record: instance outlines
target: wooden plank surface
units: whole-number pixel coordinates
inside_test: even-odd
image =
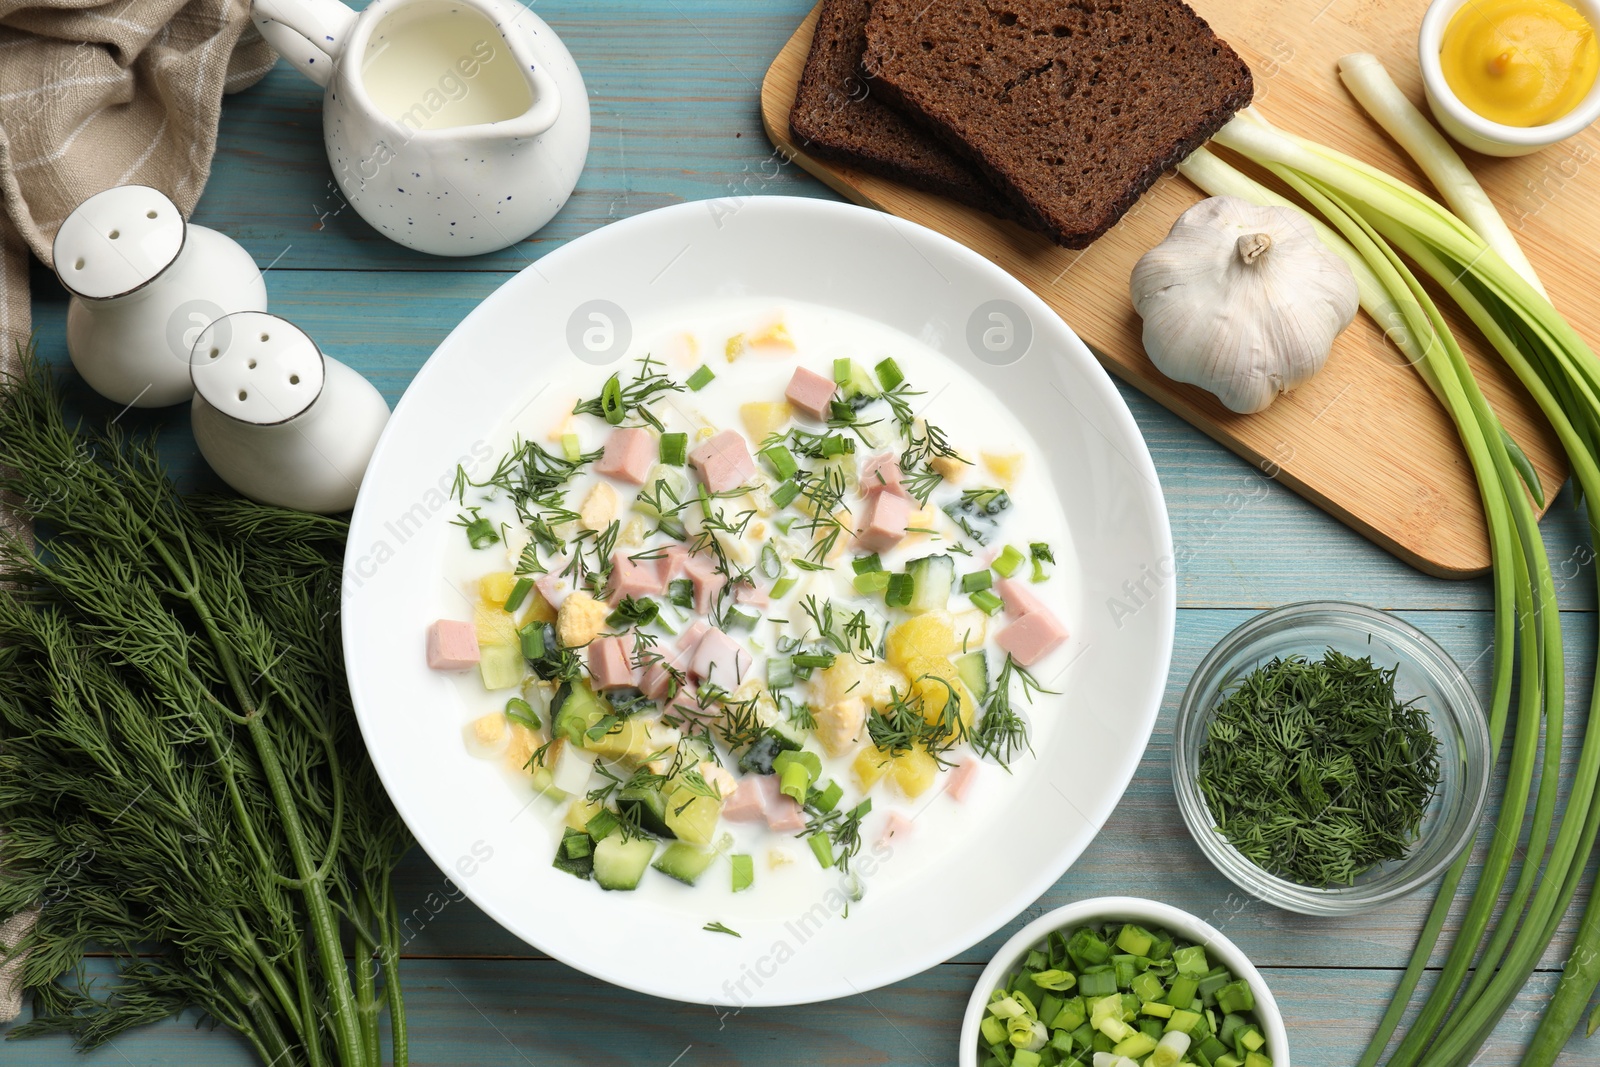
[[[1450,420],[1424,385],[1365,314],[1342,334],[1321,374],[1257,415],[1235,415],[1204,391],[1166,379],[1145,356],[1127,285],[1135,260],[1162,239],[1178,215],[1204,194],[1173,174],[1160,180],[1111,231],[1084,251],[1060,249],[1017,225],[888,180],[811,157],[790,134],[787,120],[816,19],[813,11],[777,56],[763,84],[763,117],[768,135],[785,153],[843,195],[935,228],[980,251],[1026,283],[1069,322],[1111,370],[1254,464],[1279,471],[1279,480],[1387,549],[1431,575],[1462,578],[1488,569],[1488,544],[1475,482]],[[1415,0],[1196,0],[1192,5],[1246,58],[1257,78],[1256,104],[1276,123],[1401,175],[1415,171],[1360,112],[1337,80],[1336,59],[1351,51],[1375,51],[1411,95],[1420,99],[1413,32],[1426,3]],[[1600,135],[1592,130],[1549,154],[1479,167],[1488,190],[1517,222],[1519,235],[1557,302],[1586,337],[1600,337],[1600,298],[1594,293],[1589,249],[1600,239],[1600,218],[1586,208],[1600,188],[1600,175],[1571,161],[1592,159]],[[1565,468],[1553,438],[1527,395],[1459,317],[1451,316],[1480,383],[1511,434],[1522,443],[1547,486],[1560,485]],[[1573,176],[1530,207],[1519,199],[1564,153]]]
[[[462,262],[421,257],[382,240],[347,213],[318,221],[313,198],[328,175],[321,154],[316,90],[282,65],[260,86],[227,102],[219,155],[197,218],[244,240],[266,274],[272,305],[377,383],[393,403],[438,340],[525,260],[612,219],[666,203],[717,195],[832,195],[796,168],[773,159],[755,107],[760,75],[805,12],[808,0],[609,0],[604,8],[577,0],[545,0],[538,9],[572,47],[587,78],[596,118],[595,144],[578,193],[551,226],[517,249]],[[1141,394],[1122,387],[1153,454],[1170,509],[1179,564],[1177,641],[1161,721],[1126,797],[1078,865],[1007,930],[1050,906],[1087,896],[1134,891],[1168,901],[1220,922],[1260,961],[1288,1019],[1298,1065],[1348,1065],[1384,1007],[1428,899],[1416,896],[1356,921],[1311,920],[1243,901],[1194,848],[1177,817],[1169,779],[1170,730],[1177,699],[1199,658],[1230,628],[1260,609],[1307,598],[1347,599],[1394,609],[1441,641],[1485,692],[1490,623],[1485,582],[1440,582],[1404,566]],[[547,960],[451,893],[442,873],[414,852],[397,878],[409,930],[405,968],[416,1065],[634,1064],[643,1067],[763,1064],[780,1059],[823,1064],[946,1064],[953,1062],[955,1022],[981,964],[1006,931],[929,972],[862,998],[730,1017],[625,993]],[[237,1043],[183,1018],[140,1031],[84,1059],[61,1041],[0,1044],[0,1064],[224,1065],[250,1062]],[[1592,556],[1565,495],[1543,523],[1568,616],[1570,706],[1588,691],[1596,642]],[[1517,1062],[1570,934],[1571,922],[1479,1062],[1490,1067]],[[64,297],[36,271],[34,312],[45,356],[63,362]],[[188,481],[207,482],[180,411],[170,422],[163,454]],[[1596,1062],[1592,1044],[1568,1050],[1561,1067]]]

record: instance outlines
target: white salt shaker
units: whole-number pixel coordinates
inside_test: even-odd
[[[240,493],[260,502],[309,512],[332,513],[351,509],[375,446],[390,414],[386,403],[376,388],[357,372],[324,354],[306,333],[286,320],[263,312],[249,311],[222,316],[202,330],[193,347],[189,363],[193,380],[192,429],[202,455],[221,478]]]
[[[114,402],[145,408],[170,406],[188,399],[193,391],[188,358],[196,336],[214,319],[234,311],[265,311],[268,297],[262,275],[246,251],[226,235],[186,222],[172,201],[154,188],[133,185],[110,188],[85,200],[63,221],[52,247],[57,276],[72,295],[67,315],[67,344],[73,364],[92,389]]]

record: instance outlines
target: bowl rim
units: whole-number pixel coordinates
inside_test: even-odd
[[[1202,919],[1175,906],[1147,898],[1127,896],[1109,896],[1084,899],[1054,909],[1027,924],[1000,947],[980,974],[966,1007],[960,1036],[959,1067],[978,1067],[978,1031],[993,988],[1024,958],[1028,950],[1054,931],[1094,920],[1130,920],[1159,927],[1202,946],[1236,975],[1247,980],[1256,995],[1256,1013],[1266,1033],[1274,1067],[1290,1067],[1291,1055],[1287,1031],[1276,999],[1258,968],[1231,939]]]
[[[1454,659],[1426,633],[1389,612],[1350,602],[1319,600],[1292,603],[1258,613],[1229,632],[1201,659],[1184,690],[1173,729],[1172,777],[1183,820],[1199,849],[1219,872],[1256,899],[1295,913],[1320,916],[1339,916],[1367,911],[1410,895],[1439,875],[1474,841],[1487,801],[1492,772],[1487,717],[1474,687]],[[1250,862],[1209,825],[1196,825],[1200,813],[1209,813],[1209,804],[1188,771],[1183,736],[1191,719],[1210,714],[1211,708],[1202,706],[1201,681],[1208,677],[1220,661],[1272,624],[1287,620],[1341,617],[1363,623],[1392,641],[1404,645],[1453,695],[1445,714],[1464,732],[1471,731],[1484,755],[1480,769],[1464,783],[1469,818],[1463,818],[1457,837],[1434,861],[1379,893],[1361,886],[1311,887],[1273,875]]]
[[[1439,55],[1443,37],[1450,21],[1470,0],[1432,0],[1422,19],[1418,34],[1418,56],[1422,79],[1431,104],[1443,110],[1452,121],[1479,138],[1511,147],[1532,148],[1545,147],[1576,135],[1600,117],[1600,77],[1576,107],[1553,122],[1529,127],[1512,126],[1489,120],[1468,107],[1455,93],[1444,76]],[[1600,0],[1562,0],[1581,14],[1600,36]]]

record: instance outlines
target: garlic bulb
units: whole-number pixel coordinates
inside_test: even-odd
[[[1357,286],[1348,265],[1319,239],[1304,214],[1291,208],[1260,206],[1235,197],[1211,197],[1180,215],[1166,239],[1139,259],[1131,275],[1132,304],[1143,319],[1143,344],[1154,365],[1168,377],[1209,390],[1235,413],[1262,411],[1282,392],[1298,387],[1321,369],[1338,334],[1351,322],[1358,308]]]

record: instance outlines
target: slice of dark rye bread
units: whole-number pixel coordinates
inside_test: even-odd
[[[1002,217],[1016,219],[1022,215],[1011,200],[929,134],[874,96],[859,70],[870,0],[824,0],[789,120],[791,132],[804,152],[886,177],[918,189],[938,194]]]
[[[924,125],[979,168],[1035,221],[1035,228],[1065,247],[1083,248],[1109,229],[1162,173],[1203,143],[1252,98],[1252,77],[1246,64],[1189,6],[1176,0],[874,0],[866,27],[862,66],[875,92]]]

